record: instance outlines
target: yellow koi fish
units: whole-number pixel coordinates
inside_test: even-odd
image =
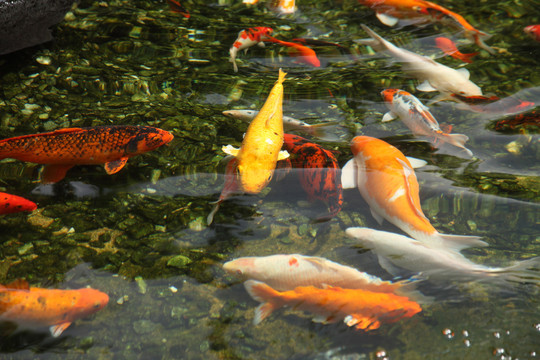
[[[237,149],[230,145],[224,146],[222,149],[224,152],[237,158],[237,176],[239,180],[239,189],[247,193],[255,194],[260,192],[271,180],[278,160],[286,159],[289,155],[287,151],[280,151],[284,141],[282,104],[283,96],[283,82],[286,75],[280,68],[278,79],[271,91],[265,103],[257,115],[251,122],[246,132],[240,149]]]

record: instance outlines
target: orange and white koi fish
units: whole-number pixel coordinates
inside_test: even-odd
[[[291,14],[295,12],[296,8],[295,4],[295,0],[269,0],[268,4],[268,8],[274,12],[281,15]],[[255,4],[260,0],[243,0],[243,3],[248,4]]]
[[[416,87],[421,91],[440,91],[443,99],[447,97],[451,94],[456,94],[468,96],[482,95],[482,90],[475,84],[469,80],[469,72],[463,68],[456,70],[436,62],[429,58],[398,47],[389,42],[364,25],[361,26],[371,37],[371,39],[363,40],[359,40],[360,43],[371,46],[375,51],[381,51],[386,50],[391,55],[399,61],[403,63],[403,70],[423,83]]]
[[[381,224],[385,219],[401,229],[412,237],[433,247],[456,247],[479,246],[486,245],[478,237],[440,234],[431,224],[422,211],[420,203],[418,182],[413,167],[423,166],[424,161],[405,157],[401,151],[382,140],[366,136],[357,136],[352,141],[351,147],[354,157],[342,169],[342,184],[344,189],[357,187],[363,197],[370,207],[373,217]]]
[[[540,42],[540,24],[536,25],[531,25],[527,26],[522,30],[533,39],[539,42]]]
[[[421,0],[359,0],[359,2],[375,10],[377,18],[384,24],[388,26],[394,26],[401,19],[407,19],[414,23],[422,23],[435,21],[444,23],[456,28],[464,30],[466,37],[491,54],[495,53],[493,49],[484,43],[483,39],[487,39],[491,36],[476,29],[460,15],[432,2]]]
[[[322,288],[326,285],[352,289],[362,289],[376,292],[395,293],[403,286],[402,282],[393,283],[357,270],[351,267],[343,265],[321,257],[314,257],[295,254],[279,254],[262,257],[244,257],[235,259],[225,263],[222,268],[228,273],[237,276],[243,280],[247,279],[260,281],[279,291],[292,290],[300,286],[311,286]]]
[[[35,203],[22,197],[6,193],[0,192],[0,215],[19,212],[28,211],[32,211],[36,210],[37,206]]]
[[[31,287],[23,280],[17,280],[7,285],[0,285],[0,321],[6,321],[14,323],[21,329],[30,329],[49,326],[52,336],[57,337],[76,320],[83,318],[97,312],[106,306],[109,300],[108,295],[100,291],[89,288],[70,290],[50,289]]]
[[[274,29],[267,27],[253,27],[255,28],[250,28],[240,31],[236,40],[233,44],[229,51],[230,55],[230,59],[229,61],[233,63],[234,72],[238,72],[238,68],[236,62],[236,58],[237,54],[240,50],[244,50],[246,53],[248,48],[256,45],[264,47],[264,42],[272,33]]]
[[[272,89],[265,103],[255,118],[251,121],[239,150],[229,145],[222,148],[224,152],[237,158],[238,164],[237,166],[239,183],[239,189],[244,192],[252,194],[257,194],[269,183],[272,178],[278,160],[286,159],[289,155],[286,151],[280,151],[283,144],[284,137],[282,116],[283,88],[283,82],[287,74],[280,69],[278,79]]]
[[[469,139],[466,135],[460,134],[449,134],[442,131],[437,121],[430,112],[428,107],[424,106],[415,96],[405,91],[397,89],[387,89],[380,92],[383,98],[390,111],[384,115],[382,121],[385,122],[393,120],[398,116],[415,135],[423,135],[435,140],[449,143],[464,150],[468,156],[472,156],[472,152],[464,146],[465,142]]]
[[[471,57],[477,56],[478,52],[470,53],[462,53],[458,50],[456,45],[451,39],[444,37],[436,37],[435,40],[436,46],[444,52],[445,54],[467,63],[472,63]]]
[[[348,289],[328,286],[323,289],[312,286],[303,286],[287,291],[279,292],[264,283],[253,280],[248,280],[244,284],[250,296],[261,304],[256,310],[253,322],[256,326],[276,309],[286,306],[301,310],[308,311],[317,315],[312,321],[326,323],[331,323],[342,319],[347,326],[354,326],[358,329],[369,331],[379,328],[382,322],[395,322],[403,318],[408,318],[422,311],[420,305],[406,297],[388,293],[383,293],[360,289]]]
[[[317,57],[316,52],[312,49],[304,45],[292,42],[281,41],[273,37],[267,40],[270,42],[277,43],[284,46],[289,47],[289,55],[296,57],[295,62],[313,66],[316,67],[320,67],[320,61]]]

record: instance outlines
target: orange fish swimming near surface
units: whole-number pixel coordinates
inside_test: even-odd
[[[287,74],[280,69],[278,78],[265,103],[257,115],[251,122],[246,132],[240,150],[229,145],[222,148],[224,152],[237,158],[237,168],[238,186],[241,191],[252,194],[257,194],[269,183],[273,176],[276,165],[278,160],[286,159],[290,155],[285,151],[280,151],[284,141],[282,105],[283,97],[283,82]]]
[[[17,280],[7,285],[0,285],[0,320],[15,323],[20,329],[31,329],[43,327],[49,327],[52,336],[57,337],[76,320],[83,318],[97,312],[106,306],[109,300],[108,295],[95,289],[86,288],[71,290],[49,289],[30,287],[25,280]]]
[[[436,37],[435,40],[436,46],[444,52],[445,54],[467,63],[472,63],[471,57],[477,56],[478,52],[468,53],[462,53],[458,50],[456,45],[451,39],[444,37]]]
[[[395,322],[403,318],[408,318],[422,311],[420,305],[406,297],[393,294],[359,289],[346,289],[328,286],[323,289],[312,286],[306,286],[298,287],[293,290],[280,292],[261,282],[249,280],[244,283],[246,289],[252,298],[262,303],[257,309],[253,322],[256,326],[276,309],[286,306],[316,314],[315,322],[329,323],[343,320],[347,326],[354,326],[358,329],[369,331],[379,328],[382,323]]]
[[[32,211],[36,209],[37,205],[33,202],[22,197],[6,193],[0,192],[0,215],[25,211]]]
[[[486,246],[485,242],[474,236],[466,236],[441,234],[434,228],[424,214],[421,208],[419,193],[419,185],[413,167],[418,167],[425,164],[422,160],[405,157],[402,152],[393,146],[382,140],[366,136],[358,136],[352,139],[351,147],[354,157],[342,168],[342,184],[344,189],[357,187],[369,206],[373,216],[381,225],[384,218],[401,229],[415,239],[433,247],[461,249],[470,246]]]
[[[296,59],[295,62],[313,66],[316,67],[320,67],[320,61],[317,57],[316,52],[312,49],[304,45],[292,42],[288,42],[279,40],[272,37],[266,40],[269,42],[277,43],[284,46],[289,47],[289,54],[297,58]]]
[[[122,169],[129,158],[155,149],[170,142],[173,138],[172,134],[167,131],[147,126],[129,126],[109,126],[82,128],[70,128],[62,129],[51,132],[21,136],[0,140],[0,159],[9,158],[46,165],[42,174],[42,181],[46,183],[52,183],[62,180],[69,169],[76,165],[89,165],[104,164],[107,174],[114,174]]]

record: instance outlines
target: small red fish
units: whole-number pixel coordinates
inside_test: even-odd
[[[540,42],[540,24],[536,24],[538,25],[531,25],[524,28],[524,32],[528,35],[533,39],[539,42]]]
[[[182,15],[186,18],[190,18],[190,14],[188,10],[184,8],[178,0],[167,0],[168,3],[172,12],[181,14]]]
[[[540,110],[536,109],[534,110],[525,112],[517,114],[510,115],[502,119],[498,120],[494,122],[494,128],[495,130],[504,132],[509,131],[513,131],[525,129],[528,131],[538,133],[540,130]]]
[[[461,53],[457,48],[455,43],[451,39],[444,37],[436,37],[435,40],[436,46],[440,49],[447,55],[449,55],[464,62],[469,63],[474,62],[470,59],[476,55],[480,52],[466,53]]]
[[[304,45],[292,42],[287,42],[279,40],[275,38],[271,37],[267,41],[280,44],[281,45],[286,46],[290,48],[289,53],[292,56],[294,56],[298,59],[294,62],[310,65],[316,67],[320,67],[320,61],[317,57],[316,52],[312,49]]]
[[[330,213],[320,217],[319,220],[332,217],[338,214],[342,208],[343,202],[342,186],[341,182],[339,165],[334,155],[317,144],[313,143],[302,137],[290,134],[285,134],[283,148],[291,154],[291,163],[292,167],[302,169],[299,173],[300,182],[302,187],[312,200],[320,200],[327,204]]]
[[[42,181],[46,183],[52,183],[62,180],[69,169],[76,165],[87,165],[104,164],[107,174],[114,174],[123,168],[129,158],[155,149],[170,142],[173,138],[172,134],[167,131],[152,127],[144,126],[124,126],[108,126],[84,128],[68,128],[46,133],[27,135],[0,140],[0,159],[9,158],[46,165],[42,174]]]
[[[25,211],[33,211],[38,207],[35,203],[24,198],[6,193],[0,192],[0,215]]]
[[[74,321],[96,313],[107,305],[109,298],[107,294],[91,288],[86,288],[71,290],[50,289],[31,287],[25,280],[17,280],[7,285],[0,285],[0,321],[7,321],[17,324],[19,328],[28,329],[43,327],[50,327],[51,336],[58,337]]]

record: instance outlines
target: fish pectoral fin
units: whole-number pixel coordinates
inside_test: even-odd
[[[470,72],[465,68],[462,68],[455,70],[459,73],[467,80],[470,78]]]
[[[278,161],[283,160],[289,158],[290,154],[285,150],[281,150],[278,155]]]
[[[67,171],[75,165],[54,164],[46,165],[43,169],[41,176],[41,183],[55,183],[63,179],[66,175]]]
[[[262,42],[260,42],[256,45],[263,48],[265,47],[265,43],[261,41]]]
[[[235,156],[235,158],[238,154],[240,150],[241,149],[236,148],[231,145],[227,145],[222,147],[222,151],[229,155]]]
[[[399,19],[384,13],[381,13],[377,12],[376,15],[377,18],[384,24],[391,27],[397,24],[399,20]]]
[[[266,318],[273,312],[274,308],[273,304],[269,302],[267,302],[258,306],[256,310],[255,311],[255,315],[253,321],[253,325],[257,325],[263,321]]]
[[[374,209],[370,209],[371,213],[374,218],[378,223],[380,225],[382,225],[384,220],[384,218],[373,210]]]
[[[122,169],[125,165],[127,163],[128,157],[123,157],[117,160],[105,163],[104,168],[105,166],[106,173],[110,175],[116,173]]]
[[[321,272],[327,268],[326,264],[325,264],[323,259],[316,257],[305,257],[305,259],[304,260],[308,262],[314,266],[317,270]]]
[[[418,159],[413,157],[406,157],[407,159],[410,163],[413,168],[419,168],[424,166],[428,164],[427,163],[425,160]]]
[[[341,176],[342,188],[345,189],[356,188],[357,186],[357,169],[355,161],[355,159],[350,159],[345,165],[342,169]]]
[[[390,111],[383,115],[382,122],[388,122],[393,120],[397,118],[396,114]]]
[[[416,87],[418,91],[430,92],[437,91],[436,87],[435,89],[427,80],[423,82]]]
[[[51,326],[49,329],[53,337],[57,337],[61,335],[71,324],[71,322],[67,322]]]

